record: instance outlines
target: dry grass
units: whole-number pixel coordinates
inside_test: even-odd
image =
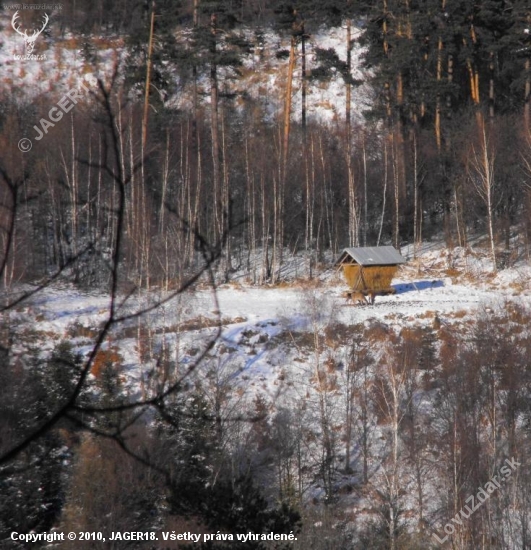
[[[505,308],[508,317],[511,322],[520,325],[524,325],[526,326],[530,324],[530,316],[529,312],[526,308],[519,304],[511,301],[507,301]],[[514,331],[516,327],[512,327],[511,330]]]
[[[529,282],[527,281],[523,282],[519,281],[514,281],[516,282],[512,282],[508,285],[514,292],[513,296],[514,295],[516,296],[525,293],[529,288]]]
[[[85,326],[78,322],[71,324],[67,329],[67,335],[71,338],[82,337],[80,338],[94,339],[99,333],[99,328],[89,327]]]
[[[244,291],[245,289],[241,282],[237,281],[233,280],[235,281],[230,281],[219,286],[219,289],[231,289],[240,291]]]
[[[150,334],[154,335],[167,334],[198,330],[241,323],[248,321],[245,317],[236,317],[232,318],[226,317],[220,318],[213,318],[200,315],[199,316],[182,322],[177,324],[160,327],[150,330]],[[137,324],[122,328],[116,337],[121,339],[126,338],[137,338],[139,334],[139,329]],[[148,329],[141,325],[140,331],[141,337]]]
[[[316,277],[311,278],[313,279],[305,278],[297,278],[286,280],[280,280],[273,284],[266,284],[260,287],[260,288],[264,290],[277,289],[305,289],[309,290],[314,289],[318,289],[329,286],[333,286],[333,283],[327,281],[323,281]]]
[[[431,310],[430,310],[417,314],[417,319],[432,319],[434,318],[436,314],[435,311]]]
[[[318,369],[316,373],[310,378],[310,381],[314,386],[317,392],[332,392],[337,390],[338,386],[337,377],[333,375],[328,375],[323,369]]]
[[[457,278],[462,275],[462,272],[459,270],[455,268],[449,268],[444,271],[444,273],[445,275],[452,278],[452,279]]]
[[[333,325],[329,325],[325,328],[324,332],[325,338],[325,345],[329,348],[333,350],[337,349],[342,343],[347,341],[351,338],[352,331],[349,326],[342,323],[334,323]]]
[[[54,340],[58,340],[61,338],[60,335],[51,331],[45,331],[33,329],[28,327],[23,329],[17,333],[17,343],[24,345],[37,345],[43,342]]]
[[[388,341],[391,335],[391,331],[388,326],[380,322],[376,322],[368,328],[365,333],[365,339],[371,344],[380,344],[384,342]]]
[[[101,373],[104,368],[110,367],[121,364],[123,360],[122,356],[118,351],[116,347],[113,347],[107,350],[100,350],[97,354],[94,360],[91,372],[97,379]]]
[[[279,281],[273,285],[269,285],[265,288],[281,288],[279,289],[286,288],[291,288],[293,285],[293,283],[289,281],[283,280],[281,280]]]
[[[176,332],[183,332],[203,329],[245,322],[247,319],[243,317],[227,318],[229,317],[218,318],[204,317],[206,316],[199,315],[199,316],[182,322],[178,324],[166,327],[160,327],[155,330],[155,334],[166,334]]]
[[[310,278],[305,278],[301,279],[297,279],[293,281],[291,286],[294,287],[304,289],[316,289],[325,286],[324,282],[316,278],[308,279]]]
[[[466,317],[469,313],[468,311],[464,310],[459,310],[455,312],[449,314],[451,317],[460,319]]]
[[[78,38],[72,38],[69,38],[58,41],[56,44],[61,50],[76,50],[80,48],[80,42]]]

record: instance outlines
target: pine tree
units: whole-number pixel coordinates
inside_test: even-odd
[[[42,532],[49,531],[56,523],[60,516],[65,496],[66,466],[73,455],[69,443],[73,429],[68,423],[63,422],[55,428],[32,443],[17,460],[0,469],[0,537],[4,540],[8,540],[11,531],[28,532],[33,531]],[[81,357],[73,352],[71,344],[67,342],[61,342],[54,350],[48,360],[42,360],[38,349],[30,350],[26,357],[27,381],[23,400],[15,394],[10,397],[16,400],[10,403],[10,399],[2,399],[2,408],[7,407],[15,439],[25,435],[29,429],[56,411],[72,392],[80,371]]]
[[[175,31],[181,15],[181,6],[182,2],[173,0],[156,0],[156,2],[143,1],[142,17],[135,18],[134,25],[127,34],[126,45],[129,51],[126,73],[126,87],[138,90],[142,87],[142,96],[145,92],[146,70],[150,69],[150,78],[149,103],[156,109],[163,105],[166,99],[176,91],[174,73],[175,63],[185,58],[175,38]],[[153,31],[154,43],[150,58],[148,57],[151,31],[151,18],[154,14],[154,27]],[[155,94],[150,92],[157,90]]]
[[[220,441],[213,413],[206,399],[198,388],[189,396],[181,395],[172,406],[164,411],[165,423],[161,428],[166,440],[166,455],[171,457],[172,480],[169,489],[168,502],[171,514],[194,519],[214,532],[219,531],[232,534],[253,532],[258,533],[288,533],[297,530],[300,518],[298,514],[286,506],[271,508],[249,475],[235,475],[224,465],[230,463],[224,442]],[[257,550],[269,547],[264,542],[251,541],[239,544],[243,548]],[[224,548],[224,544],[206,543],[200,547],[209,549]],[[278,548],[289,548],[288,544],[280,544]],[[168,430],[168,419],[171,425]]]

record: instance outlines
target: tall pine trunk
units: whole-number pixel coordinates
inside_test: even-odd
[[[211,58],[210,73],[211,125],[213,180],[213,195],[214,199],[213,204],[214,213],[215,233],[214,240],[219,239],[223,232],[223,214],[221,210],[220,183],[220,153],[219,130],[219,97],[217,67],[216,59],[217,41],[217,15],[212,13],[210,23],[210,30],[212,37],[210,49]]]

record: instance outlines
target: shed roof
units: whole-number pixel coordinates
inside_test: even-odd
[[[337,264],[345,263],[349,256],[357,263],[362,266],[379,265],[394,265],[406,263],[406,259],[392,246],[381,246],[377,247],[361,247],[345,248],[338,259]]]

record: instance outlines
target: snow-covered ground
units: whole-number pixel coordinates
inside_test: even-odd
[[[339,274],[330,269],[321,277],[312,281],[297,280],[275,287],[255,287],[235,282],[220,286],[214,291],[210,289],[194,290],[170,299],[149,313],[120,323],[114,329],[107,345],[119,349],[123,362],[122,369],[131,376],[130,390],[135,393],[134,385],[143,377],[141,371],[151,369],[162,349],[169,350],[172,362],[186,364],[191,359],[190,350],[198,349],[215,333],[218,322],[223,331],[214,349],[231,357],[247,380],[251,372],[258,369],[262,380],[270,387],[282,365],[275,357],[278,351],[271,341],[281,333],[312,330],[312,307],[319,309],[318,325],[322,327],[336,323],[347,326],[381,322],[397,331],[406,326],[431,326],[435,318],[448,325],[461,325],[480,311],[502,309],[508,300],[531,306],[530,268],[523,265],[492,274],[487,259],[458,252],[451,255],[444,249],[426,250],[417,261],[412,261],[400,270],[393,283],[397,294],[377,297],[374,305],[354,305],[346,301],[343,294],[347,287]],[[38,340],[43,353],[49,352],[60,340],[69,340],[80,352],[88,353],[98,329],[108,317],[109,297],[102,293],[81,291],[72,287],[56,287],[45,289],[19,306],[9,315],[16,332],[23,335],[30,327]],[[131,314],[168,297],[165,293],[153,291],[128,299],[119,314]],[[150,339],[151,361],[139,356],[139,337]],[[14,350],[23,353],[24,342],[22,337]]]

